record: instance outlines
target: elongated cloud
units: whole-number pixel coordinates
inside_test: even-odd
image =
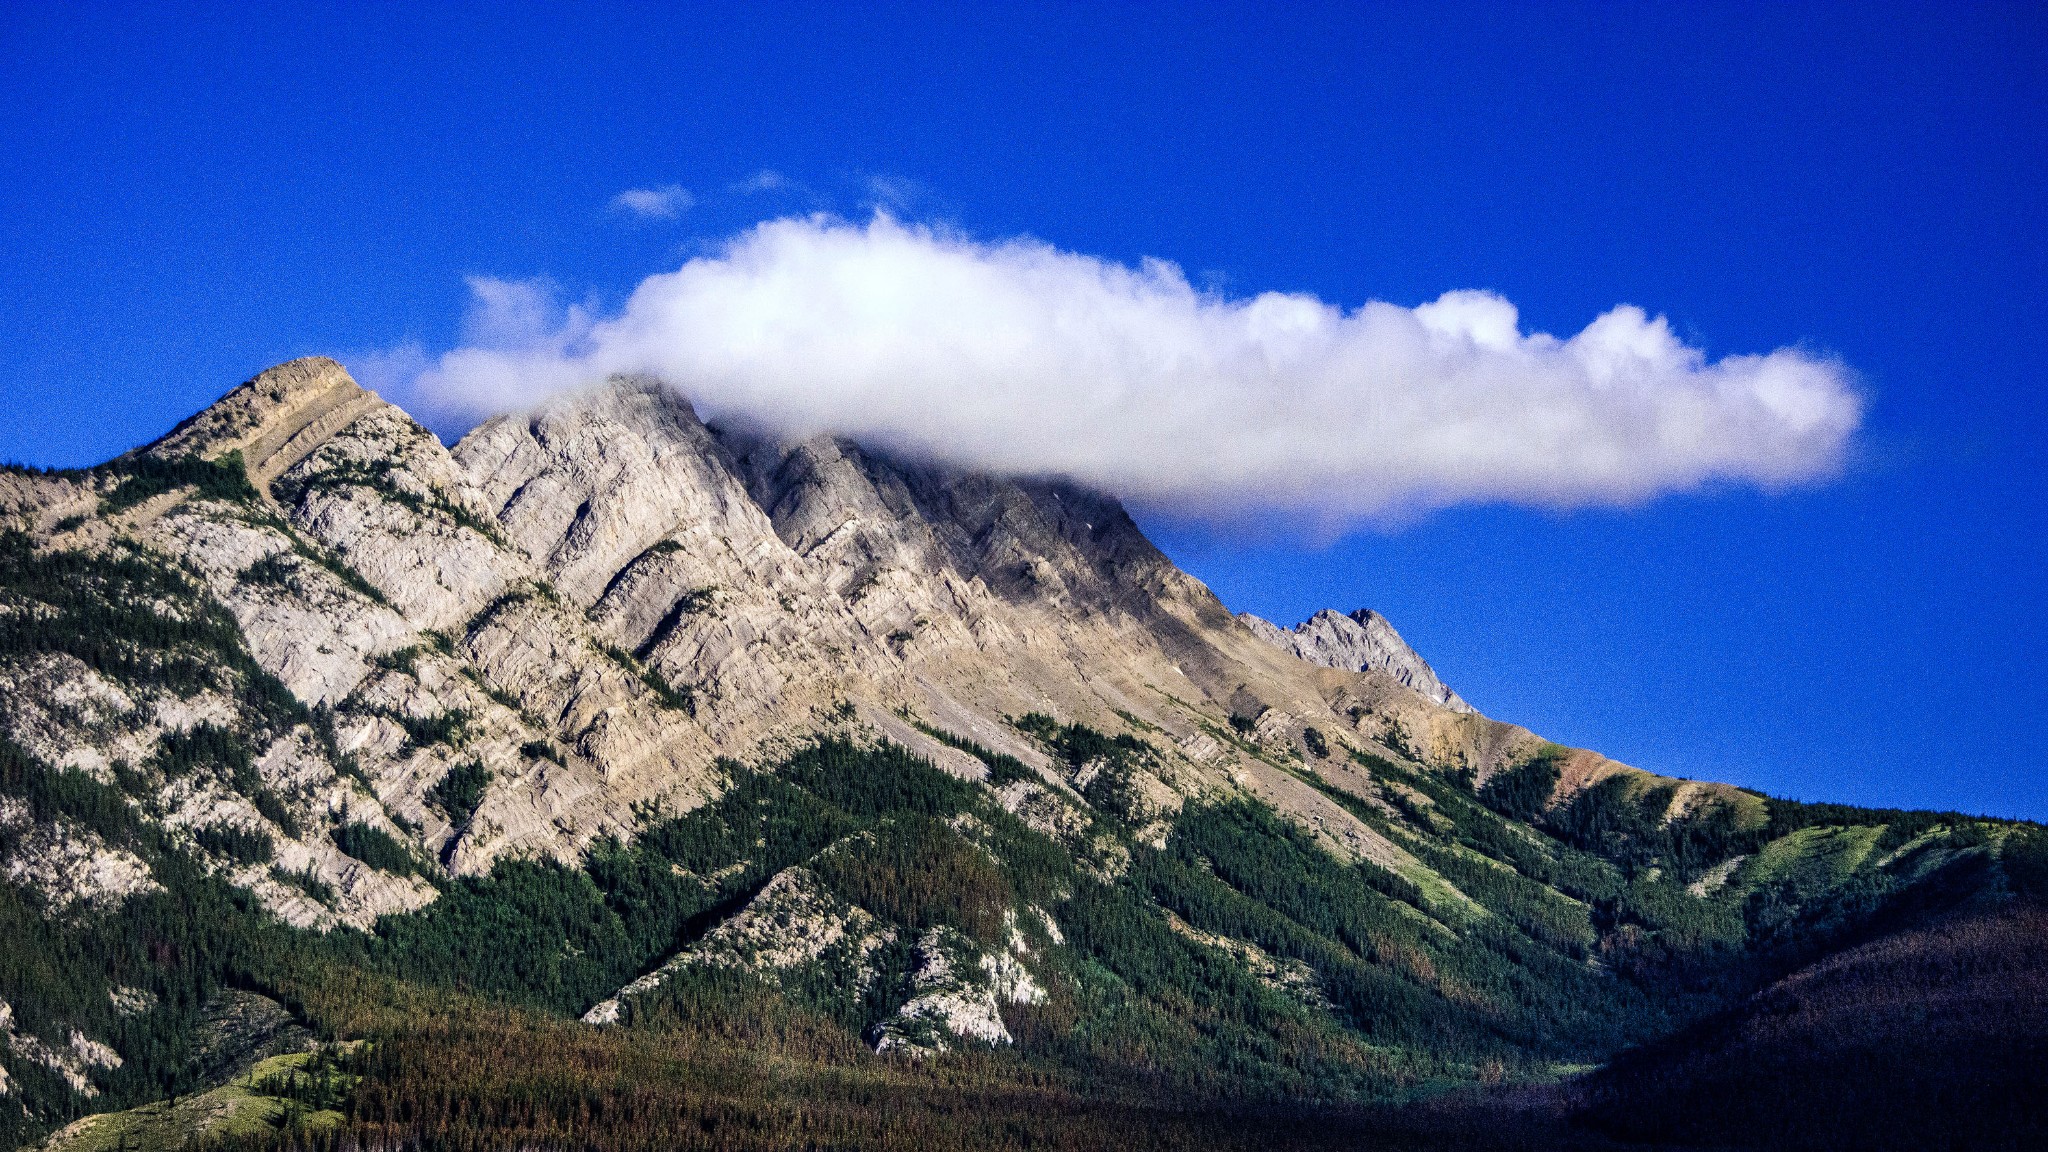
[[[687,190],[678,185],[672,184],[654,188],[639,188],[629,189],[616,195],[611,202],[612,209],[644,218],[671,218],[695,205],[695,197]]]
[[[708,416],[737,416],[786,435],[838,432],[886,449],[1009,474],[1062,474],[1147,505],[1201,515],[1285,512],[1340,525],[1473,501],[1565,506],[1632,503],[1722,480],[1779,486],[1825,478],[1839,467],[1860,418],[1861,400],[1842,365],[1792,348],[1710,361],[1636,306],[1617,306],[1568,339],[1521,331],[1515,306],[1493,293],[1458,290],[1414,309],[1373,301],[1350,311],[1307,295],[1269,292],[1240,300],[1194,289],[1176,266],[1153,260],[1132,268],[1023,239],[990,244],[880,216],[864,226],[822,217],[764,222],[713,254],[642,282],[616,316],[552,310],[534,287],[480,279],[470,344],[445,354],[416,380],[415,393],[432,407],[475,415],[516,408],[615,372],[652,373],[680,388]]]

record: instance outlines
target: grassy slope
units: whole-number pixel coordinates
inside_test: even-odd
[[[345,1117],[326,1100],[306,1100],[313,1077],[307,1065],[316,1058],[310,1052],[267,1057],[225,1084],[201,1093],[147,1104],[132,1109],[83,1117],[51,1136],[44,1146],[54,1152],[174,1152],[197,1138],[222,1142],[319,1133],[342,1126]],[[354,1087],[355,1076],[330,1076],[336,1095]]]

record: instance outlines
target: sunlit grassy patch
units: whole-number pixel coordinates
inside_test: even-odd
[[[198,1138],[246,1138],[293,1132],[310,1133],[340,1125],[345,1117],[336,1108],[310,1106],[329,1103],[315,1087],[324,1087],[335,1103],[356,1078],[317,1065],[315,1053],[292,1053],[264,1059],[228,1083],[205,1092],[83,1118],[56,1134],[47,1146],[50,1152],[175,1152]]]

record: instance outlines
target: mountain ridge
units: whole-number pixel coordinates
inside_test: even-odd
[[[175,1059],[222,982],[269,991],[325,1037],[364,1038],[359,1013],[293,972],[373,974],[399,1002],[433,988],[479,989],[557,1020],[600,1022],[631,1044],[673,1033],[681,1006],[770,993],[891,1059],[1009,1050],[1085,1082],[1199,1084],[1254,1100],[1389,1099],[1430,1086],[1551,1078],[1719,1010],[1939,878],[1976,868],[1956,899],[2006,899],[2036,834],[2015,822],[1790,804],[1711,782],[1666,779],[1482,716],[1456,696],[1376,613],[1322,613],[1290,632],[1231,612],[1155,548],[1114,500],[1058,481],[1001,479],[896,459],[836,436],[789,441],[707,423],[660,381],[615,377],[442,441],[320,357],[266,371],[151,444],[94,469],[0,474],[0,910],[24,937],[83,958],[74,977],[0,957],[17,1131],[33,1132],[93,1099],[138,1100],[180,1081]],[[182,939],[197,969],[130,954],[141,939]],[[170,906],[212,908],[227,937],[197,940]]]

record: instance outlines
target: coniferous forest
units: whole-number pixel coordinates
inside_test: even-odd
[[[733,785],[715,804],[655,824],[630,845],[597,843],[582,869],[508,861],[486,877],[454,879],[424,912],[386,918],[374,932],[295,933],[122,817],[113,791],[5,748],[5,788],[147,851],[166,887],[91,925],[55,922],[7,887],[4,978],[22,1030],[41,1012],[98,1022],[130,1056],[97,1104],[138,1103],[203,1090],[191,1058],[203,1006],[227,988],[276,998],[333,1052],[324,1080],[279,1090],[325,1097],[288,1124],[211,1138],[233,1147],[928,1148],[1345,1146],[1589,1146],[1701,1134],[1739,1145],[1825,1084],[2003,1102],[2005,1115],[1930,1104],[1930,1116],[1975,1116],[1979,1140],[2025,1128],[2038,1073],[2041,911],[2048,842],[2036,828],[2007,828],[2000,856],[1947,847],[1955,859],[1910,884],[1880,875],[1802,902],[1799,870],[1731,905],[1693,906],[1643,866],[1679,858],[1672,839],[1604,854],[1574,845],[1630,834],[1626,816],[1566,815],[1556,836],[1505,822],[1512,794],[1477,792],[1384,762],[1373,769],[1425,791],[1452,826],[1435,861],[1492,915],[1454,936],[1436,925],[1416,884],[1372,865],[1339,865],[1288,822],[1253,803],[1220,804],[1185,815],[1164,850],[1135,844],[1105,819],[1092,860],[1027,829],[969,785],[895,748],[824,742],[759,772],[732,763]],[[1018,907],[1054,908],[1061,941],[1027,927],[1048,971],[1046,1000],[1005,1010],[1016,1048],[890,1058],[864,1045],[906,978],[904,949],[884,948],[872,992],[705,969],[637,1003],[625,1027],[594,1029],[575,1017],[728,916],[780,870],[807,862],[836,894],[911,932],[941,926],[997,946]],[[1926,817],[1772,805],[1791,835],[1869,830],[1900,847],[1956,824]],[[1912,1035],[1872,1034],[1861,1013],[1873,996],[1946,988]],[[1268,979],[1204,937],[1243,941],[1311,977],[1296,987]],[[106,1008],[112,987],[144,989],[163,1009],[127,1019]],[[1824,952],[1833,958],[1793,990],[1769,982]],[[1966,910],[2003,886],[2013,897],[1980,914]],[[1788,1012],[1801,1020],[1799,1048],[1781,1044]],[[1488,1090],[1509,1083],[1544,1085],[1534,1096]],[[1521,1118],[1506,1130],[1485,1119],[1504,1110]],[[1112,880],[1102,857],[1129,854]],[[1709,1101],[1748,1100],[1748,1116]]]

